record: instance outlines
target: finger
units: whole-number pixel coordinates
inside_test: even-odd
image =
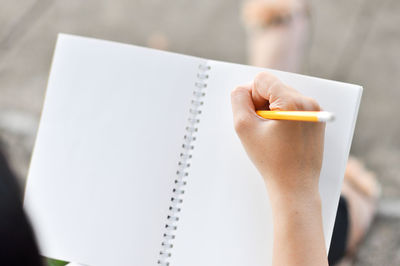
[[[257,109],[264,109],[268,103],[269,110],[300,110],[315,111],[320,110],[319,106],[316,101],[311,98],[305,96],[300,93],[296,90],[291,87],[286,85],[280,81],[277,77],[269,73],[265,72],[260,72],[256,77],[254,81],[252,94],[254,103]]]
[[[300,110],[309,111],[321,111],[322,109],[316,100],[312,98],[304,96],[302,96],[301,99],[301,104],[302,104],[301,108],[303,108]]]
[[[251,92],[252,96],[253,103],[255,107],[256,110],[269,110],[269,103],[268,99],[265,99],[265,96],[261,95],[259,91],[255,89],[255,85],[253,83],[253,88]]]
[[[257,116],[255,112],[255,108],[252,100],[251,91],[251,85],[243,86],[238,87],[231,92],[231,101],[235,128],[238,133],[242,132],[242,131],[247,129],[253,125],[255,121]]]
[[[290,89],[286,88],[284,84],[274,75],[267,72],[258,73],[254,79],[252,94],[253,101],[255,106],[256,110],[263,109],[268,109],[271,102],[278,97],[282,95],[285,91]]]

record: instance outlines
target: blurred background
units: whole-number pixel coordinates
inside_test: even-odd
[[[58,33],[62,32],[145,46],[159,46],[175,52],[238,63],[246,63],[246,34],[241,18],[242,0],[205,0],[199,1],[177,0],[173,1],[151,0],[67,0],[0,0],[0,136],[22,187],[25,181],[44,97],[52,55]],[[398,116],[400,93],[400,0],[311,0],[311,34],[300,70],[303,74],[364,85],[364,92],[351,153],[359,158],[376,173],[383,186],[383,195],[378,208],[378,214],[371,229],[356,256],[355,265],[400,265],[400,125]]]

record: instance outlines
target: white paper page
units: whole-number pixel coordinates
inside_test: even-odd
[[[198,266],[202,265],[213,266],[241,266],[245,265],[260,266],[270,265],[272,256],[272,222],[267,193],[261,177],[251,163],[234,131],[230,99],[230,91],[240,84],[248,84],[263,69],[214,61],[208,61],[211,66],[203,111],[200,120],[198,138],[194,144],[195,148],[188,179],[187,187],[171,259],[171,266]],[[347,160],[362,90],[359,86],[270,70],[283,81],[306,95],[314,97],[324,109],[335,113],[336,121],[327,124],[324,156],[320,182],[320,190],[322,202],[324,234],[327,248],[329,245],[334,223],[341,185]]]
[[[108,265],[156,265],[158,257],[175,173],[186,124],[196,76],[201,59],[110,42],[61,34],[58,40],[49,80],[45,102],[28,178],[25,197],[25,206],[32,221],[38,238],[42,254],[49,257],[95,266]]]

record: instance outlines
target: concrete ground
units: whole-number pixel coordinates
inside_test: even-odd
[[[52,54],[58,32],[71,33],[146,46],[149,37],[162,33],[169,39],[169,50],[204,57],[246,64],[245,45],[245,33],[240,20],[240,10],[241,0],[166,1],[158,0],[68,0],[0,0],[0,133],[22,186],[26,175],[37,128]],[[400,1],[396,0],[310,0],[312,11],[312,32],[311,47],[306,55],[302,73],[332,79],[363,85],[365,89],[352,148],[352,153],[363,160],[379,177],[383,185],[383,195],[376,220],[357,255],[353,265],[400,265],[400,137],[400,123],[396,117],[400,91]]]

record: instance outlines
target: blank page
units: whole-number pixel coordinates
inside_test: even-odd
[[[272,256],[272,223],[270,207],[266,190],[262,179],[248,158],[234,130],[230,100],[230,91],[239,85],[251,83],[257,73],[265,69],[212,61],[208,61],[211,66],[203,111],[200,120],[198,138],[194,144],[195,148],[185,193],[186,195],[183,205],[171,259],[172,266],[204,266],[241,266],[245,265],[260,266],[270,265]],[[341,187],[357,114],[362,88],[358,86],[282,72],[269,70],[276,75],[285,83],[295,88],[304,94],[315,98],[325,110],[336,113],[336,121],[327,124],[323,164],[320,181],[320,192],[322,199],[323,222],[326,245],[329,248]]]
[[[50,75],[43,111],[28,178],[25,197],[25,206],[31,219],[38,238],[42,254],[49,257],[91,265],[155,265],[158,258],[177,164],[189,110],[198,67],[204,60],[196,58],[111,42],[64,35],[59,35]]]

